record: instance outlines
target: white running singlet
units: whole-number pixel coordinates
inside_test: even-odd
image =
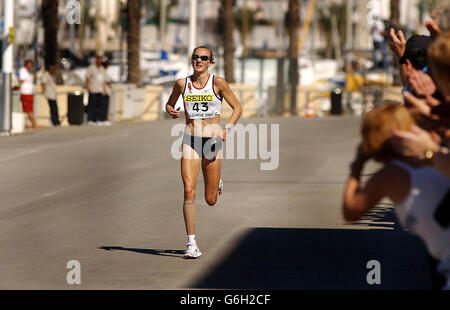
[[[183,98],[185,113],[188,119],[202,119],[211,118],[215,116],[221,114],[221,110],[222,100],[216,94],[214,90],[214,75],[210,74],[206,83],[203,88],[199,88],[195,87],[191,79],[191,75],[187,77],[185,87],[183,94]]]
[[[438,271],[444,275],[447,279],[446,289],[450,289],[450,224],[449,219],[450,197],[450,179],[444,176],[435,168],[429,167],[414,168],[398,160],[394,160],[391,162],[409,172],[411,183],[409,193],[402,203],[398,204],[395,209],[398,218],[403,227],[418,235],[423,240],[431,255],[440,261],[438,267]]]

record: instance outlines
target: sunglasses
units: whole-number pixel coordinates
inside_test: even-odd
[[[192,60],[196,60],[200,58],[202,61],[206,61],[210,58],[207,56],[200,56],[196,54],[193,54],[192,56]]]

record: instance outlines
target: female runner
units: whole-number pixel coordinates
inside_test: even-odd
[[[213,75],[208,72],[209,67],[214,63],[214,58],[211,50],[203,45],[194,49],[191,58],[191,63],[194,71],[191,76],[177,80],[175,85],[166,105],[166,111],[173,119],[180,118],[180,108],[175,109],[175,105],[180,95],[183,96],[186,120],[186,127],[183,139],[181,166],[181,173],[184,186],[184,197],[183,212],[187,236],[187,249],[183,258],[199,258],[202,254],[197,245],[195,234],[195,196],[197,176],[201,165],[205,186],[205,200],[211,207],[217,203],[217,196],[223,192],[223,183],[220,177],[221,173],[221,164],[220,153],[223,142],[226,138],[226,134],[230,132],[242,114],[242,107],[225,79]],[[223,98],[234,111],[224,129],[220,125],[221,106]]]

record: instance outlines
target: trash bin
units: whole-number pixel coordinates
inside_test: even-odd
[[[342,114],[342,89],[337,87],[331,91],[331,114],[334,115],[338,115]]]
[[[70,125],[82,125],[84,121],[84,117],[85,109],[83,101],[83,93],[81,92],[77,92],[73,93],[69,93],[68,96],[68,121]]]

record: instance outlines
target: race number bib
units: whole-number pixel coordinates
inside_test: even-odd
[[[190,119],[197,119],[210,118],[216,115],[210,108],[210,103],[214,101],[214,95],[186,95],[184,99],[186,112]]]

